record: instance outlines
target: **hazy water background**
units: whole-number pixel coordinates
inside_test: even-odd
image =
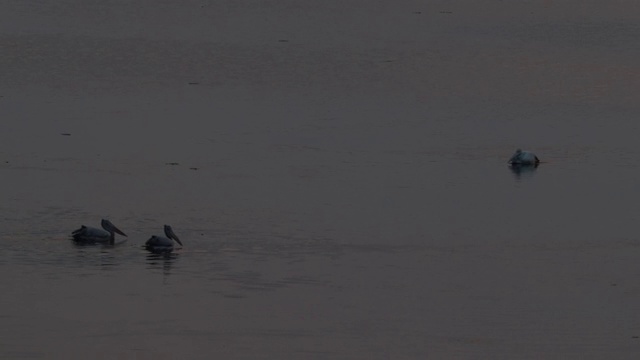
[[[0,195],[1,228],[0,358],[209,359],[323,359],[636,358],[640,352],[638,194],[640,155],[638,150],[640,5],[629,1],[294,1],[7,1],[0,2]],[[73,246],[67,235],[81,224],[97,226],[104,216],[130,235],[127,241],[113,248]],[[169,222],[186,246],[167,258],[147,254],[139,246]],[[515,174],[504,163],[517,146],[534,151],[546,162],[534,171]]]

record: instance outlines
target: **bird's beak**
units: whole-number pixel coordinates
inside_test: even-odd
[[[180,240],[177,235],[173,232],[173,231],[169,226],[167,233],[168,231],[168,236],[173,239],[177,242],[182,246],[183,246],[182,242]]]
[[[127,235],[119,229],[117,227],[113,226],[113,231],[117,233],[126,237],[127,237]]]
[[[180,240],[176,235],[172,233],[172,238],[176,241],[177,241],[182,247],[183,245]]]

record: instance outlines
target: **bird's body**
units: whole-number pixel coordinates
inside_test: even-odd
[[[88,227],[83,225],[78,229],[72,232],[71,236],[73,240],[77,242],[88,243],[106,243],[113,244],[115,237],[114,232],[124,236],[128,236],[120,230],[108,220],[103,219],[101,222],[102,229],[92,227]]]
[[[172,252],[174,248],[173,240],[174,240],[182,246],[182,242],[180,240],[175,234],[172,229],[170,225],[165,225],[164,230],[166,237],[164,237],[153,235],[145,244],[145,248],[150,251],[156,253],[165,253]]]
[[[537,165],[540,161],[537,156],[533,153],[520,150],[522,149],[517,149],[516,151],[509,160],[508,163],[514,165]]]

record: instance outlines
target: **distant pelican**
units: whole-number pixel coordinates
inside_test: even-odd
[[[164,225],[164,230],[166,237],[152,236],[145,244],[145,248],[150,251],[156,253],[168,253],[173,251],[173,243],[172,239],[174,240],[182,246],[183,245],[180,240],[175,234],[172,229],[170,225]]]
[[[540,161],[536,155],[530,152],[524,151],[517,149],[514,155],[509,159],[508,163],[514,165],[538,165]]]
[[[101,225],[104,230],[96,228],[88,227],[83,225],[78,229],[72,232],[72,236],[73,240],[77,242],[92,243],[105,243],[114,244],[115,233],[125,236],[128,236],[120,230],[108,220],[102,218]]]

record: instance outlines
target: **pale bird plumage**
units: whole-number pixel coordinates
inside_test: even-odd
[[[102,218],[101,223],[102,229],[82,225],[79,229],[73,231],[71,235],[73,240],[77,242],[90,243],[105,243],[114,244],[115,233],[125,236],[128,236],[108,220]]]
[[[534,153],[526,151],[522,151],[521,149],[517,149],[516,151],[509,160],[508,163],[514,165],[535,165],[539,164],[540,160],[538,158]]]
[[[152,252],[159,253],[167,253],[173,251],[174,247],[174,239],[178,244],[183,245],[181,241],[169,225],[164,225],[164,232],[166,237],[157,236],[155,235],[148,239],[145,245],[146,249]]]

